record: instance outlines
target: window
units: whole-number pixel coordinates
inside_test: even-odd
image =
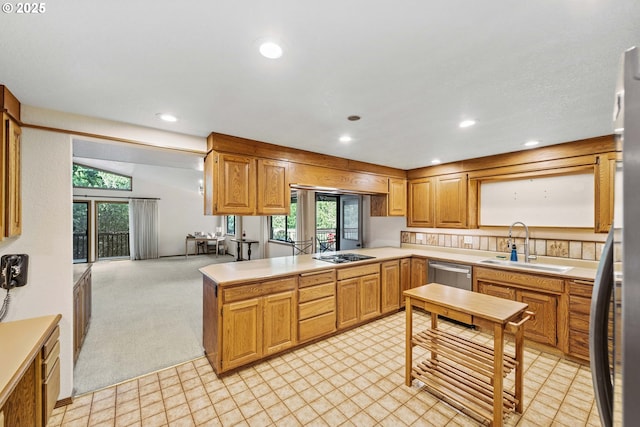
[[[226,234],[231,235],[235,235],[235,216],[227,216],[226,219]]]
[[[90,202],[86,201],[73,201],[73,263],[89,262],[89,253],[90,209]]]
[[[74,163],[73,166],[72,179],[74,188],[93,188],[132,191],[132,177]]]
[[[297,195],[292,191],[291,200],[290,215],[283,215],[271,216],[269,221],[270,229],[269,237],[271,240],[288,241],[296,241],[296,228],[297,224],[296,220],[297,212]]]
[[[96,210],[97,234],[96,251],[98,259],[110,258],[127,257],[130,255],[129,246],[129,205],[125,202],[96,202]]]

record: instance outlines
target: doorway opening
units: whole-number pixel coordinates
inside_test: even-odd
[[[354,249],[362,247],[362,215],[361,217],[362,197],[359,195],[350,195],[346,194],[342,195],[321,193],[316,193],[315,202],[316,252],[321,252]]]

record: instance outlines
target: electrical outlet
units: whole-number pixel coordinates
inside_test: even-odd
[[[14,254],[10,255],[3,255],[0,259],[0,287],[7,289],[24,286],[27,284],[28,262],[28,255],[24,254]]]
[[[423,241],[424,235],[421,233],[416,233],[416,241]]]
[[[464,239],[464,244],[471,244],[473,243],[472,236],[466,236],[465,234]]]

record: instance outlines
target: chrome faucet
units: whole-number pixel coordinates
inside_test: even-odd
[[[524,260],[525,264],[530,262],[529,253],[529,231],[528,227],[524,223],[520,221],[517,221],[510,225],[509,232],[508,236],[509,238],[508,242],[510,250],[512,246],[512,231],[513,227],[517,224],[521,224],[524,227],[525,231],[525,241],[524,256]]]

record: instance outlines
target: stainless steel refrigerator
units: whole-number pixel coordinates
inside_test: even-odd
[[[640,424],[640,223],[640,123],[640,66],[638,48],[631,48],[623,54],[614,107],[614,130],[619,135],[622,148],[622,162],[618,164],[618,172],[616,176],[616,190],[618,207],[611,230],[604,248],[595,281],[592,298],[590,325],[590,362],[597,405],[603,426],[635,426]]]

